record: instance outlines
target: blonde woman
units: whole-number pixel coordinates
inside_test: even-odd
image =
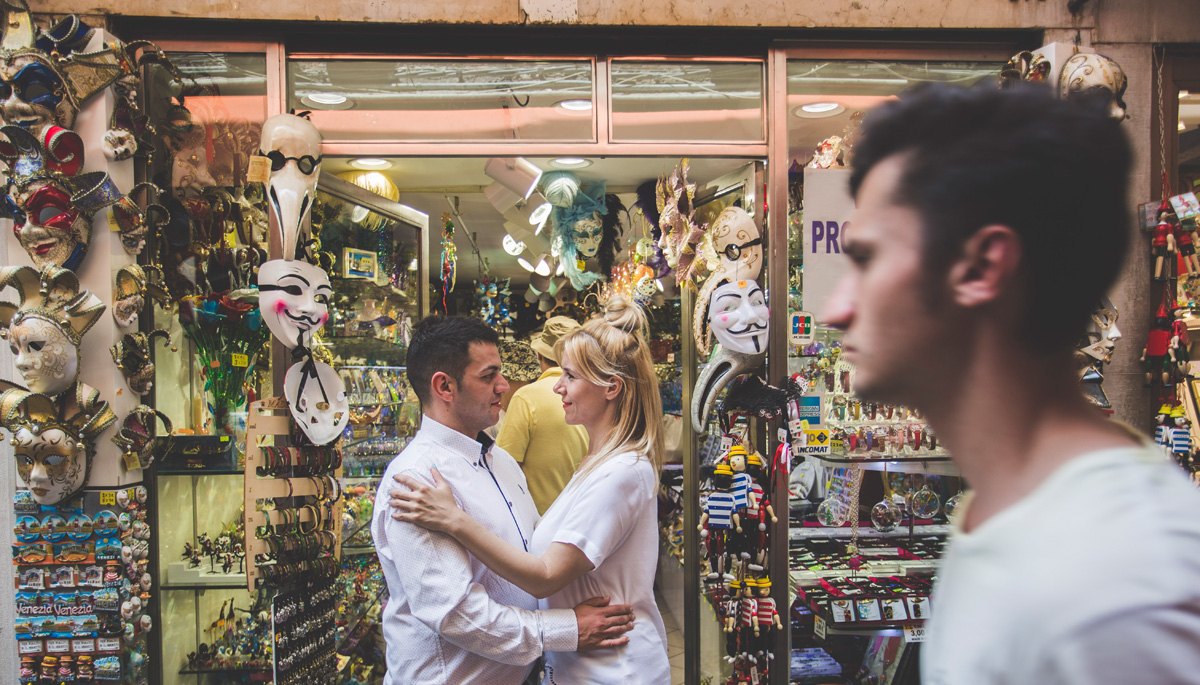
[[[610,596],[612,603],[632,605],[636,620],[625,645],[592,651],[547,653],[547,682],[562,685],[671,682],[664,626],[652,593],[657,557],[656,495],[662,455],[661,402],[648,346],[644,336],[645,320],[641,310],[623,297],[610,299],[602,317],[593,319],[560,340],[563,374],[554,389],[562,398],[567,423],[586,428],[591,446],[569,483],[540,520],[525,549],[513,547],[478,525],[457,506],[450,486],[434,471],[434,488],[400,475],[395,479],[407,487],[390,490],[394,518],[450,534],[493,571],[539,599],[540,608],[572,608],[584,600],[599,596]]]

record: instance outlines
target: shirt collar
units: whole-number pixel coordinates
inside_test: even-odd
[[[420,434],[427,434],[431,440],[463,458],[476,467],[487,466],[484,457],[490,456],[490,451],[495,441],[485,433],[481,432],[473,439],[432,419],[428,414],[423,414],[420,430]]]
[[[547,371],[542,372],[538,379],[539,381],[546,378],[555,377],[560,377],[563,373],[562,368],[557,366],[546,370]]]

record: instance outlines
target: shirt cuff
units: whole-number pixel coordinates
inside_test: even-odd
[[[548,609],[539,611],[541,617],[543,645],[544,651],[573,652],[578,648],[578,625],[574,609]]]

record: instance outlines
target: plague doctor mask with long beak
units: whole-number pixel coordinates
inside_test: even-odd
[[[304,117],[291,114],[281,114],[269,117],[263,125],[260,141],[260,154],[269,160],[271,172],[266,187],[267,202],[274,222],[270,238],[273,243],[278,239],[282,257],[288,260],[295,258],[297,245],[311,234],[311,210],[314,200],[321,164],[321,135],[314,125]]]

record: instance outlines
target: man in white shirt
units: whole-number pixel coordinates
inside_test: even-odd
[[[390,596],[382,614],[387,653],[386,685],[459,684],[516,685],[528,677],[531,664],[545,651],[570,651],[616,646],[629,640],[621,635],[632,627],[633,613],[628,605],[607,606],[608,598],[593,598],[572,609],[537,611],[537,600],[487,569],[451,537],[392,519],[386,496],[377,500],[371,527]],[[538,516],[519,465],[482,433],[496,421],[507,384],[501,375],[496,333],[475,319],[428,317],[415,326],[407,357],[407,376],[421,402],[424,415],[419,432],[387,469],[380,481],[390,486],[398,473],[432,484],[430,473],[435,466],[463,497],[458,505],[493,533],[515,545],[527,545]]]
[[[1111,685],[1200,683],[1200,494],[1165,456],[1107,419],[1083,399],[1072,353],[1096,304],[1116,278],[1132,227],[1127,201],[1130,146],[1102,103],[1057,100],[1049,88],[963,89],[938,86],[917,89],[869,114],[855,146],[850,186],[858,207],[841,244],[852,265],[825,307],[825,322],[845,331],[841,354],[855,366],[855,389],[865,400],[913,406],[922,412],[973,489],[937,577],[921,669],[924,685]]]

